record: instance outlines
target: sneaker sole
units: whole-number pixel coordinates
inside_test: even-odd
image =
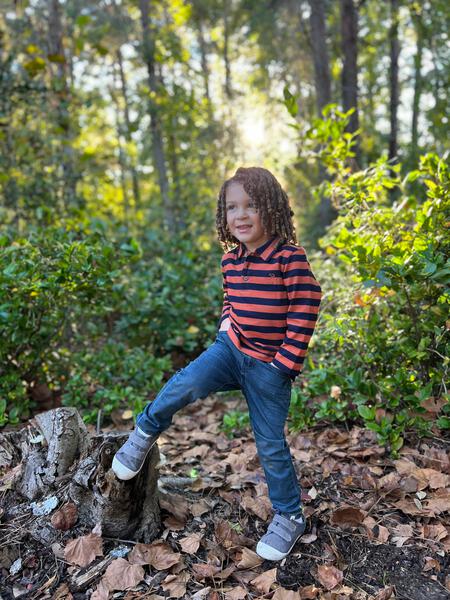
[[[294,541],[288,551],[284,553],[268,545],[263,542],[258,542],[256,549],[256,553],[262,558],[266,560],[277,561],[281,560],[287,556],[291,551],[298,540],[304,534],[300,534]]]

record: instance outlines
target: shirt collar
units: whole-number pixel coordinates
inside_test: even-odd
[[[269,259],[275,250],[278,246],[281,239],[278,235],[272,237],[254,251],[254,254],[259,255],[265,262]],[[245,244],[240,241],[238,248],[237,254],[237,258],[243,258],[246,248]]]

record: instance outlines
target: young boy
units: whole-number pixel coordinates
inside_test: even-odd
[[[301,492],[284,432],[290,401],[292,383],[302,370],[308,346],[316,324],[322,295],[321,288],[312,272],[304,249],[296,245],[296,237],[287,195],[275,177],[267,169],[253,167],[238,169],[233,177],[224,183],[219,194],[216,217],[216,224],[219,240],[227,251],[222,258],[224,300],[218,335],[211,346],[167,382],[153,402],[148,404],[137,418],[137,426],[115,456],[112,467],[118,479],[130,479],[138,473],[160,433],[170,426],[174,413],[186,405],[215,392],[241,389],[246,399],[259,458],[265,474],[270,499],[275,513],[266,533],[257,544],[256,552],[265,559],[280,560],[289,554],[306,525],[302,511]]]

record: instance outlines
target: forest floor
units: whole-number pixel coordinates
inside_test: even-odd
[[[450,458],[448,444],[438,438],[408,439],[397,460],[392,459],[376,443],[373,433],[364,429],[327,426],[287,435],[301,485],[308,527],[289,556],[279,563],[261,560],[255,553],[256,544],[273,516],[265,482],[250,429],[242,429],[230,440],[220,430],[223,413],[246,407],[242,399],[218,394],[186,408],[175,416],[173,425],[158,440],[161,455],[160,478],[160,500],[162,522],[158,538],[151,545],[100,537],[100,556],[83,569],[69,561],[70,554],[44,547],[22,532],[17,532],[18,554],[13,555],[0,537],[0,600],[49,598],[63,600],[89,598],[93,600],[145,598],[151,600],[178,598],[213,600],[267,599],[276,600],[389,600],[443,600],[450,597]],[[69,531],[61,534],[61,548],[75,535]],[[74,586],[89,572],[84,585]],[[0,499],[5,489],[0,482]]]

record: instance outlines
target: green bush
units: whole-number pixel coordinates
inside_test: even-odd
[[[31,405],[29,389],[39,382],[57,386],[57,378],[64,370],[64,364],[70,363],[70,343],[78,329],[83,327],[86,320],[104,317],[108,310],[108,300],[114,280],[120,267],[136,255],[137,250],[132,243],[127,247],[118,248],[99,231],[86,233],[61,227],[54,227],[40,232],[30,231],[25,238],[6,231],[0,234],[0,336],[2,340],[0,351],[0,424],[13,423],[28,418]]]
[[[87,422],[95,422],[100,408],[105,415],[110,414],[113,410],[124,407],[132,410],[135,415],[140,412],[148,401],[151,394],[160,390],[164,373],[172,367],[170,357],[157,358],[143,348],[128,348],[118,340],[108,340],[98,351],[80,350],[71,357],[71,365],[69,377],[62,398],[64,405],[75,406],[80,410]]]
[[[339,214],[319,243],[326,257],[317,272],[324,293],[320,318],[308,363],[308,375],[291,408],[291,421],[302,427],[314,420],[344,421],[359,420],[376,432],[379,440],[395,454],[403,444],[404,432],[411,427],[424,434],[434,426],[442,430],[449,428],[450,405],[446,385],[449,357],[448,327],[449,301],[448,285],[450,278],[448,218],[450,192],[448,167],[445,161],[432,153],[422,157],[418,169],[400,178],[401,166],[389,164],[384,158],[363,171],[352,171],[349,165],[353,155],[352,149],[353,135],[344,132],[348,116],[329,106],[325,119],[315,121],[304,137],[303,149],[312,158],[319,158],[328,170],[330,180],[323,183],[320,191],[329,195]],[[430,398],[435,398],[440,415],[428,411]],[[312,262],[320,256],[311,254]],[[312,404],[311,397],[321,399]]]

